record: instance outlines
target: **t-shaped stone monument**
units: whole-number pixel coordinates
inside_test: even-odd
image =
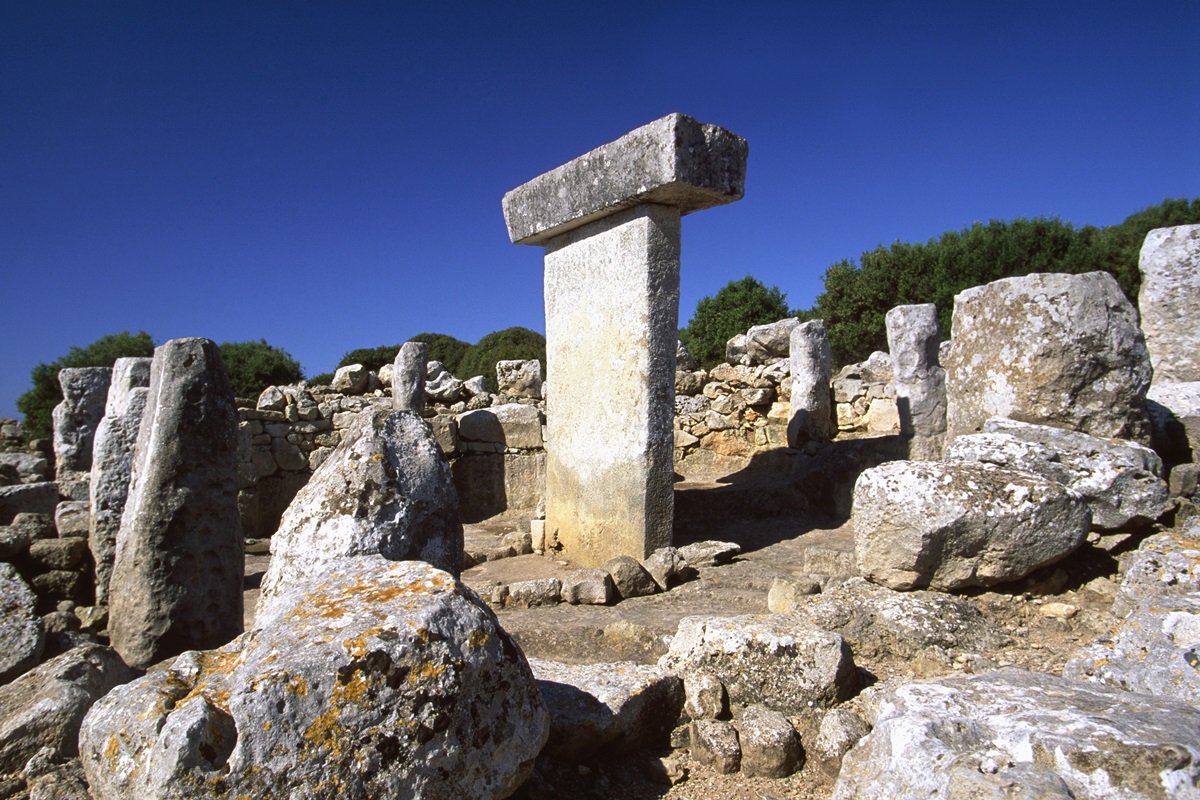
[[[503,210],[512,242],[545,246],[545,288],[548,377],[546,511],[547,546],[557,543],[563,555],[580,564],[599,566],[618,554],[642,558],[671,541],[673,518],[673,398],[678,319],[681,216],[742,198],[748,143],[734,133],[672,113],[538,177],[503,196]]]

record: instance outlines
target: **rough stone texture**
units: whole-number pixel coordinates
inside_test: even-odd
[[[1170,531],[1154,535],[1143,541],[1136,552],[1131,554],[1125,564],[1124,576],[1113,603],[1112,613],[1118,616],[1127,616],[1145,601],[1200,593],[1200,519],[1193,518],[1183,531]]]
[[[43,623],[36,613],[37,598],[16,570],[11,564],[0,562],[0,685],[7,683],[37,664],[43,652],[44,640]]]
[[[664,591],[681,582],[686,575],[689,566],[675,547],[664,547],[656,550],[642,561],[642,565],[651,576],[660,590]]]
[[[1200,382],[1173,383],[1154,383],[1147,394],[1147,410],[1151,425],[1152,444],[1155,450],[1174,463],[1191,462],[1200,459]]]
[[[120,358],[114,364],[104,415],[96,430],[93,448],[93,462],[90,481],[91,508],[88,539],[95,566],[96,603],[107,605],[108,589],[115,555],[116,541],[131,482],[134,452],[149,390],[152,358]]]
[[[835,708],[828,711],[823,717],[820,724],[817,737],[812,749],[821,757],[827,759],[838,760],[865,736],[870,732],[870,726],[855,712],[846,708]]]
[[[548,370],[554,377],[554,389],[547,398],[547,535],[555,538],[565,557],[584,566],[599,566],[620,553],[640,558],[671,542],[673,514],[673,389],[678,317],[680,225],[678,209],[646,204],[551,239],[544,255]],[[597,404],[597,391],[606,399]]]
[[[10,683],[0,687],[0,774],[20,772],[28,760],[44,747],[52,747],[60,756],[69,757],[78,753],[76,743],[81,723],[92,704],[112,689],[132,679],[134,674],[111,648],[86,643],[37,666]]]
[[[771,364],[789,358],[791,334],[794,329],[801,324],[798,318],[793,317],[771,323],[749,327],[746,336],[747,355],[751,366],[761,364]]]
[[[721,774],[731,774],[737,772],[741,765],[741,750],[736,728],[729,722],[705,719],[691,722],[689,726],[690,744],[693,758]]]
[[[44,456],[30,453],[12,452],[0,452],[0,480],[6,485],[14,483],[31,483],[47,481],[53,478],[48,460]]]
[[[562,579],[561,598],[563,602],[575,605],[583,604],[606,605],[614,600],[616,592],[611,575],[603,569],[594,568],[576,570],[566,573]]]
[[[464,522],[474,522],[495,516],[505,511],[535,509],[544,495],[546,475],[546,456],[544,452],[527,451],[518,453],[472,453],[456,459],[451,466],[454,482],[460,497],[460,514]]]
[[[883,697],[873,731],[844,757],[834,796],[837,800],[857,798],[954,798],[969,797],[1136,798],[1193,797],[1200,778],[1200,710],[1186,705],[1017,670],[903,685]]]
[[[726,686],[731,702],[745,704],[758,703],[785,713],[804,713],[814,706],[828,707],[848,698],[856,687],[857,678],[849,647],[840,635],[822,630],[792,615],[757,615],[727,618],[696,616],[683,618],[667,652],[658,664],[685,677],[697,671],[713,674]]]
[[[998,418],[985,422],[984,433],[959,437],[946,447],[946,461],[980,462],[1033,473],[1066,486],[1080,494],[1092,510],[1094,527],[1103,530],[1117,530],[1148,525],[1171,508],[1168,486],[1163,479],[1162,461],[1153,450],[1135,442],[1101,438],[1074,431]]]
[[[76,537],[71,538],[39,540],[31,543],[29,549],[29,561],[41,570],[77,570],[84,567],[88,550],[87,540]]]
[[[742,550],[741,546],[736,543],[711,540],[707,540],[686,545],[677,549],[679,556],[683,558],[689,566],[698,568],[723,565],[732,562],[736,556],[740,554]]]
[[[113,645],[130,666],[141,668],[188,649],[210,647],[225,643],[242,631],[243,540],[237,502],[237,414],[229,381],[216,344],[205,338],[174,339],[156,348],[146,406],[136,443],[131,482],[118,536],[109,594],[111,614],[109,631]]]
[[[701,123],[683,114],[669,114],[538,177],[504,195],[502,206],[510,238],[514,243],[541,244],[588,223],[641,204],[658,204],[677,208],[682,215],[742,198],[748,147],[744,139],[713,125]]]
[[[830,387],[832,364],[829,340],[823,320],[814,320],[797,326],[790,333],[791,394],[788,427],[788,442],[790,447],[797,447],[808,441],[827,442],[838,432]]]
[[[975,653],[990,651],[1009,643],[1008,637],[993,627],[970,601],[937,592],[926,591],[900,592],[872,584],[861,578],[853,578],[819,595],[798,598],[790,610],[824,630],[833,631],[843,636],[856,656],[874,658],[890,655],[910,660],[937,647],[951,654],[960,652]]]
[[[691,672],[684,677],[684,690],[685,694],[684,711],[691,720],[725,718],[728,714],[728,698],[725,688],[720,679],[710,673],[702,672]]]
[[[56,473],[59,479],[67,479],[91,469],[93,444],[96,427],[103,416],[112,369],[107,367],[63,368],[57,376],[65,399],[53,409],[53,443],[56,460]]]
[[[1200,382],[1200,327],[1193,312],[1200,304],[1200,224],[1154,229],[1148,233],[1141,250],[1139,263],[1142,279],[1138,300],[1141,317],[1141,325],[1154,369],[1154,383]]]
[[[938,355],[941,332],[934,303],[898,306],[890,310],[885,318],[889,350],[894,368],[894,382],[900,432],[910,437],[910,459],[935,459],[940,457],[946,432],[946,394],[945,371],[939,364]]]
[[[944,590],[994,585],[1022,577],[1073,552],[1086,539],[1092,514],[1081,497],[1065,487],[1030,473],[1003,469],[986,464],[903,461],[888,463],[863,471],[855,485],[852,518],[855,531],[855,558],[862,576],[893,589],[931,588]]]
[[[676,371],[692,372],[698,369],[698,365],[693,357],[681,341],[677,341],[676,356]]]
[[[455,403],[462,397],[465,384],[446,369],[442,362],[436,360],[428,361],[427,367],[425,388],[427,400],[448,405]]]
[[[650,595],[658,592],[658,586],[653,577],[639,561],[630,556],[616,556],[604,564],[603,568],[611,575],[617,592],[621,598],[628,598]]]
[[[513,403],[469,411],[457,416],[458,434],[461,441],[494,443],[512,449],[537,449],[543,446],[541,416],[536,406]]]
[[[71,538],[78,537],[86,539],[89,535],[91,511],[88,502],[84,501],[65,500],[58,503],[54,512],[55,529],[58,536],[64,538]]]
[[[351,364],[336,369],[331,385],[332,390],[348,395],[355,395],[362,394],[367,388],[369,380],[369,372],[363,364]]]
[[[58,485],[52,481],[5,486],[0,486],[0,524],[8,524],[19,514],[25,513],[42,514],[53,514],[59,501]]]
[[[1152,370],[1136,312],[1109,273],[1095,272],[1080,275],[1038,274],[1004,279],[963,291],[955,297],[950,354],[946,361],[948,439],[980,431],[987,418],[1002,417],[1082,431],[1097,436],[1144,441],[1149,433],[1143,405]]]
[[[288,590],[324,568],[327,563],[344,557],[377,553],[395,562],[417,558],[457,576],[462,564],[463,532],[449,466],[427,425],[416,413],[381,408],[364,411],[343,435],[342,441],[293,499],[271,541],[272,558],[261,585],[257,615],[268,614]]]
[[[447,573],[420,562],[390,562],[377,555],[342,559],[288,592],[257,627],[219,650],[184,654],[168,667],[110,693],[88,713],[79,740],[84,766],[95,800],[135,798],[265,798],[506,797],[525,779],[548,734],[548,715],[524,656],[478,597]]]
[[[505,605],[528,608],[558,604],[561,600],[562,582],[557,578],[543,578],[515,582],[509,585],[509,594]]]
[[[798,770],[804,761],[800,737],[787,718],[777,711],[754,705],[745,708],[738,723],[739,739],[742,754],[741,761],[741,771],[749,777],[784,778]]]
[[[391,386],[396,411],[412,411],[419,416],[425,411],[425,376],[427,372],[429,357],[428,345],[424,342],[408,341],[401,346],[394,360],[391,379]]]
[[[529,360],[499,360],[496,365],[496,377],[499,393],[515,397],[540,399],[542,395],[543,378],[541,364],[537,359]]]
[[[531,658],[529,663],[550,713],[550,736],[544,752],[557,760],[574,761],[588,760],[600,754],[611,755],[661,747],[666,741],[684,703],[682,680],[654,666],[625,662],[585,665],[573,665]]]

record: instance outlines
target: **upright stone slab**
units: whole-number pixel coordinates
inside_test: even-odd
[[[894,368],[894,381],[901,433],[910,437],[909,457],[913,459],[935,460],[941,457],[946,429],[946,391],[945,372],[939,363],[938,355],[941,333],[935,304],[899,305],[886,314],[887,339]]]
[[[403,344],[397,354],[393,364],[392,387],[395,411],[411,411],[420,416],[425,410],[425,378],[428,361],[428,345],[423,342],[410,341]]]
[[[670,543],[673,518],[673,403],[678,319],[680,216],[741,198],[744,182],[747,142],[732,133],[674,113],[576,159],[506,194],[502,203],[512,242],[545,245],[547,369],[555,385],[547,400],[546,531],[566,558],[595,567],[620,554],[641,558]]]
[[[813,320],[792,328],[790,335],[790,367],[792,384],[789,407],[788,446],[795,448],[808,441],[824,442],[832,439],[837,429],[830,386],[832,371],[830,342],[823,320]]]
[[[1200,381],[1200,321],[1195,313],[1200,304],[1200,224],[1151,230],[1147,235],[1140,254],[1141,286],[1138,299],[1142,327],[1154,369],[1155,384]]]
[[[104,416],[96,430],[93,453],[90,490],[91,508],[89,543],[96,569],[96,604],[106,606],[117,538],[130,484],[134,451],[147,398],[152,358],[120,358],[114,363]]]
[[[109,594],[111,643],[131,667],[142,668],[183,651],[219,647],[242,631],[243,541],[237,502],[237,417],[232,390],[217,345],[208,339],[186,338],[169,341],[155,350],[147,402],[136,445],[130,489],[119,532]]]
[[[103,416],[112,370],[107,367],[62,368],[58,377],[64,399],[53,409],[53,443],[56,459],[56,473],[59,480],[77,479],[78,474],[90,471],[92,464],[92,451],[96,428]]]

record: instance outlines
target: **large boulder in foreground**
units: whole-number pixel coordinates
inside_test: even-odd
[[[983,464],[916,461],[896,461],[863,471],[855,485],[852,517],[855,533],[855,556],[860,573],[870,580],[893,589],[930,588],[944,590],[993,585],[1016,580],[1069,554],[1082,544],[1090,528],[1091,512],[1078,493],[1036,475]]]
[[[1141,696],[1055,677],[1012,669],[901,686],[883,697],[873,731],[844,757],[834,796],[836,800],[876,798],[982,798],[1027,797],[1084,800],[1090,798],[1194,798],[1200,778],[1200,709],[1178,702]]]
[[[1161,459],[1153,450],[1136,442],[1102,438],[1074,431],[994,417],[984,424],[984,433],[959,437],[946,448],[945,460],[989,463],[1009,469],[1031,472],[1064,485],[1079,493],[1092,510],[1094,527],[1103,530],[1118,530],[1145,526],[1155,521],[1170,509],[1171,501]]]
[[[463,532],[458,512],[458,500],[447,462],[428,424],[415,412],[375,408],[359,413],[339,444],[290,502],[271,541],[272,559],[262,583],[257,615],[268,613],[278,597],[331,562],[344,557],[379,553],[389,560],[420,560],[458,576],[462,564]]]
[[[945,361],[948,439],[980,431],[987,418],[1002,417],[1082,431],[1096,436],[1146,441],[1149,433],[1144,412],[1144,401],[1153,371],[1136,312],[1109,273],[1095,272],[1080,275],[1038,274],[1003,279],[964,291],[955,296],[950,351]]]
[[[526,778],[548,734],[548,715],[526,660],[480,599],[448,573],[419,562],[394,562],[377,555],[337,560],[285,594],[258,626],[217,651],[184,653],[169,666],[108,694],[86,717],[79,739],[81,756],[94,798],[220,798],[246,800],[293,797],[334,799],[506,797]]]

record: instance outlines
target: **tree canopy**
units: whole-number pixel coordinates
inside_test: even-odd
[[[778,321],[789,316],[785,294],[776,286],[767,287],[754,277],[748,275],[742,279],[730,282],[713,296],[705,296],[697,304],[696,309],[687,326],[679,331],[679,337],[692,356],[701,366],[709,367],[723,360],[727,341],[735,335],[746,332],[751,326]]]
[[[251,398],[257,397],[267,386],[293,384],[304,378],[300,363],[283,349],[269,344],[264,340],[222,343],[219,347],[235,396]]]

